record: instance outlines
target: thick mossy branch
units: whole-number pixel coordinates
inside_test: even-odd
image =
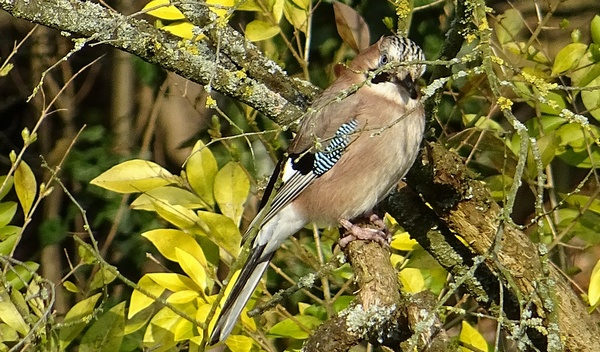
[[[146,21],[123,15],[89,1],[61,0],[27,1],[22,0],[0,0],[0,7],[15,17],[23,19],[67,32],[74,36],[105,43],[114,47],[131,53],[141,58],[203,85],[210,84],[212,89],[239,100],[253,107],[277,121],[295,121],[301,114],[305,103],[300,92],[294,95],[295,102],[290,102],[278,92],[252,77],[225,56],[220,56],[218,60],[214,48],[201,41],[193,42],[176,37],[151,25]],[[291,78],[287,78],[286,82],[294,82]],[[264,66],[264,72],[268,72],[268,68]],[[222,35],[222,40],[227,41],[226,37]]]
[[[533,304],[534,316],[545,318],[548,313],[543,308],[552,304],[543,302],[538,290],[541,281],[545,280],[540,263],[538,249],[523,232],[508,226],[503,227],[500,243],[495,245],[503,210],[491,197],[484,184],[471,173],[458,155],[435,143],[426,144],[417,161],[407,176],[407,182],[420,196],[405,192],[406,198],[396,195],[386,201],[386,206],[405,227],[418,230],[414,234],[418,241],[426,246],[432,255],[452,272],[463,273],[476,257],[485,258],[485,267],[481,266],[476,270],[472,279],[464,279],[465,286],[475,298],[487,304],[497,300],[499,282],[503,282],[513,294],[505,297],[504,311],[512,316],[506,300],[512,303],[512,309],[523,309],[530,300]],[[593,351],[595,346],[600,345],[600,332],[583,305],[560,275],[555,270],[550,276],[556,287],[558,306],[554,306],[558,311],[560,329],[566,351]],[[539,340],[535,344],[545,343],[542,336],[529,336]],[[460,236],[469,247],[457,240],[455,236]]]

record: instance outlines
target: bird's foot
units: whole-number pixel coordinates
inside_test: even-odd
[[[384,246],[388,246],[390,242],[391,237],[384,222],[375,214],[371,214],[369,219],[377,228],[363,227],[356,225],[345,219],[340,219],[340,225],[348,231],[348,234],[339,240],[339,244],[343,249],[351,242],[355,240],[370,240],[378,243]]]

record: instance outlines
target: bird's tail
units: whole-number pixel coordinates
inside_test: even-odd
[[[243,266],[242,270],[224,304],[216,323],[210,339],[210,344],[212,345],[225,340],[231,332],[237,321],[243,309],[253,293],[265,271],[274,254],[274,251],[265,252],[265,245],[260,245],[252,248],[248,258]]]

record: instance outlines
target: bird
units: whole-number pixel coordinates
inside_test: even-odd
[[[347,65],[343,66],[334,82],[318,96],[304,114],[298,131],[273,173],[261,202],[261,208],[244,235],[244,242],[254,233],[248,256],[217,318],[208,344],[213,345],[225,340],[232,331],[243,309],[255,290],[275,252],[285,240],[312,222],[321,226],[341,225],[347,228],[350,220],[369,213],[405,175],[416,159],[424,133],[426,113],[420,100],[417,82],[425,72],[424,53],[416,43],[404,36],[389,35],[382,37],[375,43],[361,52]]]

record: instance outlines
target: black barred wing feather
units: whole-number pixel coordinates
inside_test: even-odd
[[[270,207],[262,209],[267,211],[265,215],[260,214],[253,221],[248,230],[255,226],[256,222],[260,221],[261,226],[273,218],[273,216],[292,201],[307,187],[317,178],[329,171],[339,161],[352,139],[352,134],[356,133],[358,129],[358,121],[354,119],[339,127],[332,138],[324,142],[325,148],[320,151],[307,151],[289,155],[285,162],[282,179],[283,183],[274,197]],[[273,189],[281,164],[279,164],[269,183],[260,206],[264,206]],[[247,240],[248,231],[243,240]]]

